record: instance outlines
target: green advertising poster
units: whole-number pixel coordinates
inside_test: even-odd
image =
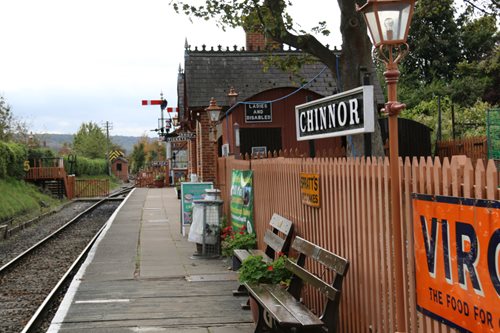
[[[249,233],[254,233],[253,208],[253,170],[232,170],[231,193],[231,201],[230,205],[231,213],[231,223],[234,228],[239,228],[246,226]]]
[[[204,199],[206,193],[205,192],[206,189],[213,189],[213,182],[181,182],[181,218],[182,226],[189,225],[192,223],[193,204],[193,200],[197,200]]]

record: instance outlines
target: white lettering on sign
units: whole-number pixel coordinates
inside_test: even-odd
[[[250,103],[245,105],[245,122],[272,122],[272,109],[270,101],[265,103],[261,102],[263,103]]]
[[[364,86],[343,93],[324,98],[304,104],[296,106],[296,119],[297,141],[305,140],[370,132],[374,132],[374,111],[373,86]]]
[[[358,112],[358,102],[355,98],[348,101],[349,107],[349,113],[345,102],[341,102],[338,104],[338,108],[336,113],[336,105],[329,105],[325,107],[320,107],[305,111],[307,112],[299,114],[299,124],[301,131],[305,132],[308,131],[321,131],[336,127],[336,122],[340,126],[345,126],[348,120],[350,125],[356,125],[360,123],[360,118]]]

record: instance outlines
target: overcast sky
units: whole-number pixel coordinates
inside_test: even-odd
[[[15,116],[27,122],[30,129],[37,133],[76,133],[81,123],[93,121],[99,124],[109,120],[113,125],[112,135],[155,135],[148,130],[156,127],[160,112],[159,106],[141,107],[141,99],[159,99],[161,91],[171,107],[177,105],[176,83],[179,64],[183,66],[185,37],[193,47],[203,45],[244,46],[245,40],[243,30],[224,32],[216,27],[214,23],[196,20],[191,23],[187,17],[175,13],[169,5],[170,0],[0,0],[0,92],[11,106]],[[292,13],[306,29],[321,20],[328,20],[333,35],[321,41],[340,47],[342,41],[338,31],[339,15],[336,0],[296,0]]]

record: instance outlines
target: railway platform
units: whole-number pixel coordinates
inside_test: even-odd
[[[237,275],[228,269],[230,262],[223,259],[192,259],[196,246],[180,234],[180,203],[173,188],[136,188],[122,204],[110,221],[72,282],[48,330],[52,333],[59,332],[145,332],[242,333],[253,332],[254,326],[250,312],[241,309],[240,304],[244,299],[233,296],[231,291],[238,286]]]

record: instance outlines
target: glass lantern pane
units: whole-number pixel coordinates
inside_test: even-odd
[[[372,43],[375,45],[379,44],[381,41],[379,30],[377,24],[377,19],[374,11],[367,11],[365,14],[366,21],[368,26],[369,34],[372,38]]]
[[[210,118],[212,122],[214,122],[218,121],[220,111],[218,110],[213,110],[209,111]]]
[[[407,32],[406,28],[407,28],[410,12],[411,8],[411,4],[405,4],[401,11],[400,20],[401,23],[399,29],[400,27],[400,31],[399,33],[400,39],[406,40],[407,35],[406,37],[405,35]]]
[[[380,5],[378,13],[381,25],[382,32],[382,36],[383,40],[388,42],[400,40],[404,39],[406,28],[406,22],[407,24],[410,9],[410,5],[407,3],[387,3],[389,4]]]

